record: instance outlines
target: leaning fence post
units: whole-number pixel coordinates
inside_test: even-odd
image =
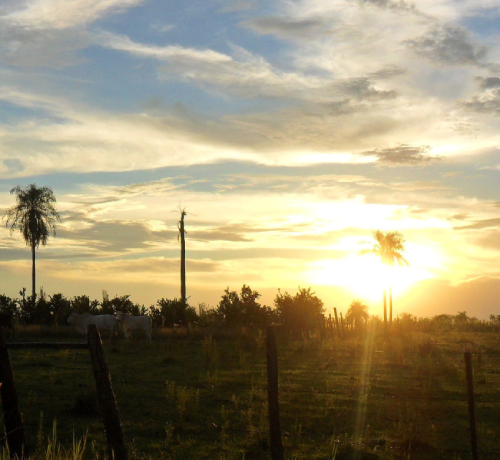
[[[90,325],[88,331],[87,335],[91,361],[97,389],[99,404],[102,414],[104,426],[106,434],[110,459],[119,460],[128,460],[128,455],[126,447],[119,413],[111,383],[110,375],[105,354],[100,335],[95,325]]]
[[[472,364],[472,354],[470,350],[466,350],[464,354],[465,361],[466,375],[467,384],[468,406],[469,410],[470,430],[471,438],[472,460],[478,460],[477,432],[476,431],[475,403],[474,398],[473,375]]]
[[[3,409],[4,422],[7,441],[11,459],[16,457],[20,459],[28,456],[27,445],[27,441],[22,421],[21,413],[19,409],[17,393],[9,355],[2,326],[0,329],[0,380],[1,384],[0,391]]]
[[[270,437],[270,444],[272,460],[284,460],[284,452],[281,437],[278,391],[278,365],[277,350],[274,329],[272,325],[267,328],[266,344],[267,352],[268,393],[268,407],[269,415]]]

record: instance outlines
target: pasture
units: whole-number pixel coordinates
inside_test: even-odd
[[[320,340],[314,337],[307,341],[293,342],[278,338],[281,426],[286,459],[449,459],[470,459],[470,439],[463,351],[469,346],[474,352],[476,406],[480,459],[500,458],[500,333],[448,333],[444,335],[404,334],[388,336],[377,334],[357,338]],[[131,459],[270,459],[268,438],[265,336],[210,335],[202,330],[188,335],[155,329],[152,342],[103,339],[129,453]],[[43,350],[11,349],[10,355],[31,452],[41,456],[56,422],[58,442],[70,448],[73,438],[86,438],[85,458],[103,458],[106,451],[105,439],[87,350]],[[18,340],[69,341],[83,339],[67,327],[49,329],[31,326],[19,329]]]

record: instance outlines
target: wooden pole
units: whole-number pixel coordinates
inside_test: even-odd
[[[478,460],[477,432],[476,429],[475,406],[474,395],[473,379],[472,360],[472,354],[470,350],[468,350],[464,353],[466,376],[467,384],[468,406],[469,410],[470,430],[471,438],[472,460]]]
[[[4,422],[8,446],[11,458],[16,458],[20,459],[28,456],[27,441],[22,421],[21,413],[19,409],[17,393],[9,355],[5,340],[3,328],[0,326],[0,383],[1,381],[0,393],[3,409]]]
[[[393,304],[392,291],[392,287],[393,286],[389,287],[389,317],[390,325],[392,328],[393,314]]]
[[[186,261],[185,256],[186,252],[185,239],[185,225],[184,220],[186,213],[184,209],[181,209],[181,219],[179,222],[179,227],[181,246],[181,298],[183,307],[186,307],[187,300],[186,295]]]
[[[284,451],[282,443],[281,434],[279,409],[278,386],[278,365],[277,350],[274,330],[273,326],[268,326],[267,331],[266,343],[267,353],[268,392],[268,407],[269,415],[270,437],[270,442],[271,456],[272,460],[284,460]]]
[[[337,332],[339,339],[341,338],[341,334],[340,329],[339,322],[337,314],[337,310],[338,309],[334,308],[335,322],[336,327],[337,331]]]
[[[387,300],[386,291],[384,288],[383,293],[383,298],[384,316],[384,324],[386,330],[387,328]]]
[[[120,416],[111,384],[111,379],[103,346],[100,335],[95,325],[89,325],[88,334],[88,343],[93,371],[97,389],[99,403],[102,414],[107,440],[110,459],[117,460],[128,460],[128,454],[121,425]]]

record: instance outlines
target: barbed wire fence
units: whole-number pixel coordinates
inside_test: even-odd
[[[270,364],[269,349],[269,343],[266,349],[267,355],[268,376],[270,365],[277,369],[280,363],[280,372],[275,372],[281,380],[276,382],[278,390],[276,394],[277,401],[273,402],[269,400],[272,396],[268,395],[268,407],[279,407],[279,398],[292,394],[299,394],[314,397],[319,395],[345,397],[355,401],[370,399],[380,399],[388,401],[398,400],[403,401],[444,402],[467,404],[470,422],[469,426],[471,439],[471,449],[464,448],[450,449],[436,447],[408,446],[402,446],[392,445],[385,448],[392,450],[406,452],[409,448],[413,451],[424,450],[453,454],[463,454],[470,455],[473,460],[480,458],[500,458],[500,451],[478,450],[475,423],[475,412],[473,408],[471,415],[471,393],[473,405],[493,405],[500,404],[500,391],[495,398],[489,397],[468,387],[468,391],[463,391],[461,396],[455,391],[450,394],[437,395],[431,395],[424,393],[418,393],[419,388],[407,388],[406,394],[388,389],[376,391],[370,391],[370,385],[354,385],[350,391],[310,387],[309,389],[293,387],[305,382],[288,380],[284,384],[282,380],[290,369],[283,366],[287,361],[279,356],[288,352],[329,352],[323,347],[312,347],[298,351],[297,347],[283,347],[277,348],[275,362]],[[177,382],[179,386],[218,394],[222,403],[231,401],[223,398],[225,390],[231,393],[238,391],[266,392],[275,383],[268,381],[249,385],[237,384],[226,385],[221,384]],[[113,370],[113,381],[115,386],[133,384],[134,377],[124,374],[123,370]],[[473,351],[445,350],[440,350],[441,355],[463,357],[466,364],[468,359],[472,360]],[[365,448],[369,447],[368,443],[354,440],[334,440],[338,444],[347,444],[354,447]],[[280,421],[279,414],[269,415],[272,420],[268,429],[270,436],[278,436],[276,429],[276,420]],[[52,366],[53,369],[89,372],[91,367],[67,366]],[[485,351],[476,352],[476,358],[485,355],[492,357],[500,356],[499,352]],[[307,371],[322,374],[334,373],[330,368]],[[349,366],[362,367],[367,361],[351,362]],[[235,428],[219,427],[214,428],[229,431],[242,431]],[[262,347],[247,347],[245,350],[264,351]],[[465,374],[472,377],[472,363],[468,370],[466,365]],[[273,460],[282,459],[278,448],[278,453],[273,453]],[[406,355],[423,353],[418,351],[405,350]],[[262,377],[263,369],[252,372]],[[385,353],[380,350],[372,350],[372,354]],[[378,369],[375,364],[370,370],[375,373]],[[276,439],[271,439],[270,444],[279,443]],[[387,369],[382,366],[379,370],[383,371]],[[467,408],[463,414],[467,415]]]

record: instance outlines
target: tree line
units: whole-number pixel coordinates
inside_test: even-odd
[[[134,315],[148,315],[152,317],[154,327],[220,326],[230,328],[242,328],[254,330],[263,329],[272,324],[279,324],[288,330],[298,334],[316,329],[323,319],[325,311],[323,301],[310,289],[300,288],[295,295],[278,290],[273,307],[262,305],[259,301],[261,294],[244,284],[239,292],[225,289],[217,306],[212,309],[202,302],[197,309],[181,299],[160,298],[155,304],[148,307],[133,302],[129,295],[117,296],[110,299],[106,297],[101,301],[91,300],[89,296],[84,295],[67,298],[61,293],[46,295],[42,290],[39,295],[26,297],[26,289],[21,290],[19,298],[11,298],[4,294],[0,296],[0,312],[11,314],[19,324],[66,325],[68,317],[73,312],[94,314],[113,314],[120,311]]]

